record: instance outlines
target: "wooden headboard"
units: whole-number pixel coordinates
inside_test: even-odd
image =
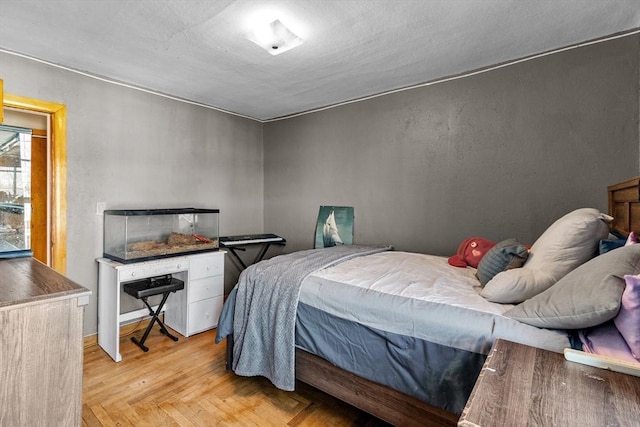
[[[640,234],[640,176],[608,187],[609,215],[613,216],[614,220],[611,226],[612,230],[628,235],[630,231],[634,231],[636,234]]]

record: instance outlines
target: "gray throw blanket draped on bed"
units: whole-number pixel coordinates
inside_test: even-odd
[[[232,368],[236,374],[246,376],[265,376],[278,388],[290,391],[294,390],[295,380],[295,324],[297,305],[301,286],[305,277],[316,271],[358,256],[366,255],[393,249],[389,246],[381,247],[344,245],[328,248],[302,251],[276,257],[253,265],[242,272],[238,281],[233,325],[234,339]]]

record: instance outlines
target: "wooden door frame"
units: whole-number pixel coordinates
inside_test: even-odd
[[[49,114],[51,118],[51,133],[50,137],[51,147],[50,152],[51,175],[51,198],[50,202],[51,214],[50,230],[51,234],[51,250],[50,267],[61,273],[66,273],[66,243],[67,239],[66,196],[66,172],[67,168],[66,153],[66,105],[3,93],[3,106],[23,110]]]

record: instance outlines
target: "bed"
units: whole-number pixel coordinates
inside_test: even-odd
[[[216,336],[216,343],[227,337],[228,367],[240,375],[263,375],[283,390],[292,390],[296,380],[302,381],[395,425],[455,425],[494,340],[500,338],[559,352],[569,347],[584,349],[579,332],[612,320],[619,309],[624,285],[616,282],[606,294],[608,301],[565,302],[583,292],[576,284],[585,274],[600,279],[603,261],[595,274],[589,268],[603,243],[618,244],[640,223],[639,181],[635,179],[609,187],[609,216],[589,208],[576,209],[554,222],[527,251],[527,256],[514,265],[515,254],[522,254],[522,245],[511,240],[497,243],[485,256],[477,267],[455,268],[446,257],[397,251],[387,247],[340,247],[287,254],[258,263],[244,271],[225,304]],[[615,274],[638,273],[625,260]],[[640,263],[640,245],[626,250],[629,256]]]

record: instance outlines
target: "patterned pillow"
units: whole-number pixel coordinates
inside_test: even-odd
[[[499,243],[489,250],[486,254],[480,261],[476,274],[477,277],[483,286],[497,274],[503,271],[514,268],[519,268],[523,266],[528,257],[528,249],[514,239],[507,239]]]
[[[601,255],[615,249],[623,247],[626,243],[626,239],[604,239],[599,241],[599,254]]]
[[[610,234],[609,239],[600,240],[599,245],[599,254],[601,255],[612,250],[625,246],[634,244],[638,244],[640,241],[636,235],[632,230],[626,238],[624,238],[621,236]]]
[[[614,319],[614,324],[626,342],[630,349],[634,358],[640,361],[640,276],[634,275],[624,275],[626,286],[622,294],[620,311]]]

